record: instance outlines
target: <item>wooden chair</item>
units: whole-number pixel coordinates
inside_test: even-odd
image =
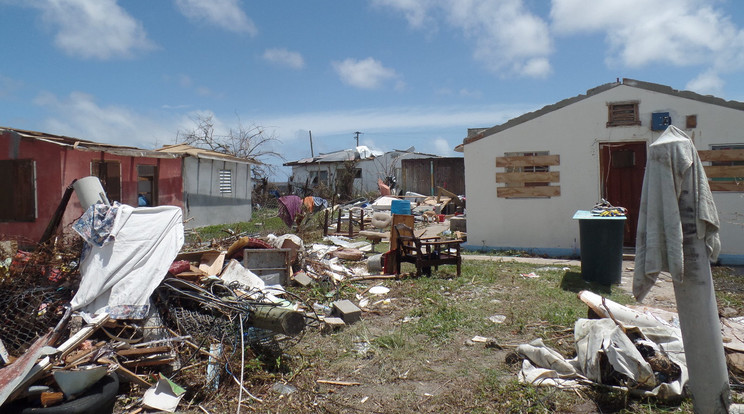
[[[394,236],[397,240],[396,254],[397,258],[396,270],[396,274],[400,274],[400,266],[401,262],[413,263],[416,267],[416,276],[420,276],[423,272],[431,277],[431,267],[438,269],[439,265],[451,264],[456,265],[457,269],[456,275],[459,277],[461,273],[461,264],[462,262],[460,245],[463,240],[443,240],[439,237],[431,237],[421,238],[415,236],[412,228],[402,223],[396,225],[393,230]]]

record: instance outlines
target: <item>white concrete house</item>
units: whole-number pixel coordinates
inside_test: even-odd
[[[233,223],[252,220],[252,188],[251,165],[257,163],[253,160],[241,158],[209,150],[202,149],[183,144],[177,144],[162,147],[156,151],[177,154],[182,157],[183,203],[185,226],[189,228],[200,227],[211,225]]]
[[[361,194],[378,190],[378,179],[385,180],[386,177],[391,176],[399,178],[401,173],[401,163],[403,159],[424,158],[438,157],[436,155],[417,153],[413,147],[406,150],[394,150],[383,153],[379,151],[373,151],[365,146],[360,146],[353,149],[347,149],[290,162],[283,165],[292,167],[292,182],[299,187],[307,184],[310,188],[321,183],[332,187],[335,183],[340,170],[346,167],[347,163],[354,162],[355,174],[353,187],[356,194]]]
[[[475,129],[455,150],[464,152],[467,211],[468,248],[515,249],[553,256],[576,256],[579,252],[579,224],[571,218],[577,210],[589,210],[603,198],[616,206],[626,207],[629,211],[625,232],[624,245],[631,248],[635,243],[635,233],[648,145],[661,135],[667,124],[675,125],[691,137],[704,163],[719,214],[722,249],[720,259],[722,264],[744,264],[744,111],[744,103],[673,89],[667,86],[628,79],[589,89],[586,94],[567,99],[487,129]]]

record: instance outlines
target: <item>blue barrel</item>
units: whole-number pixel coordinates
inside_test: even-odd
[[[410,201],[404,200],[392,200],[391,205],[391,214],[398,214],[411,215],[411,205]]]

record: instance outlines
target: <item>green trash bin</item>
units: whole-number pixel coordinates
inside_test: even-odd
[[[594,215],[589,211],[578,210],[572,218],[579,221],[580,231],[580,252],[582,277],[585,281],[608,285],[621,283],[622,277],[622,264],[624,229],[626,216],[609,216],[605,217]]]

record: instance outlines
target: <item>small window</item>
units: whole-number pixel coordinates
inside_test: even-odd
[[[109,201],[112,202],[116,201],[121,202],[121,174],[120,161],[96,160],[91,162],[91,175],[99,178]]]
[[[138,206],[156,206],[158,198],[157,187],[157,166],[151,165],[137,165],[138,181]]]
[[[19,221],[26,222],[35,220],[37,216],[37,211],[35,161],[30,159],[17,159],[13,160],[0,160],[0,180],[3,184],[3,202],[0,202],[0,221],[5,222],[14,222]]]
[[[638,102],[623,102],[621,103],[612,103],[608,104],[608,116],[607,127],[640,125],[641,124],[638,112]]]
[[[232,183],[232,170],[227,169],[219,170],[219,192],[222,194],[227,194],[232,193],[233,184]]]
[[[360,168],[356,168],[354,172],[354,178],[357,179],[361,179],[362,177],[362,169]]]
[[[328,182],[328,171],[323,170],[321,171],[310,171],[309,174],[309,178],[310,184],[315,185],[327,184]]]
[[[692,129],[697,127],[697,116],[695,115],[688,115],[686,118],[686,128],[688,129]]]
[[[611,152],[611,168],[633,168],[635,165],[635,151],[629,150],[616,150]]]

